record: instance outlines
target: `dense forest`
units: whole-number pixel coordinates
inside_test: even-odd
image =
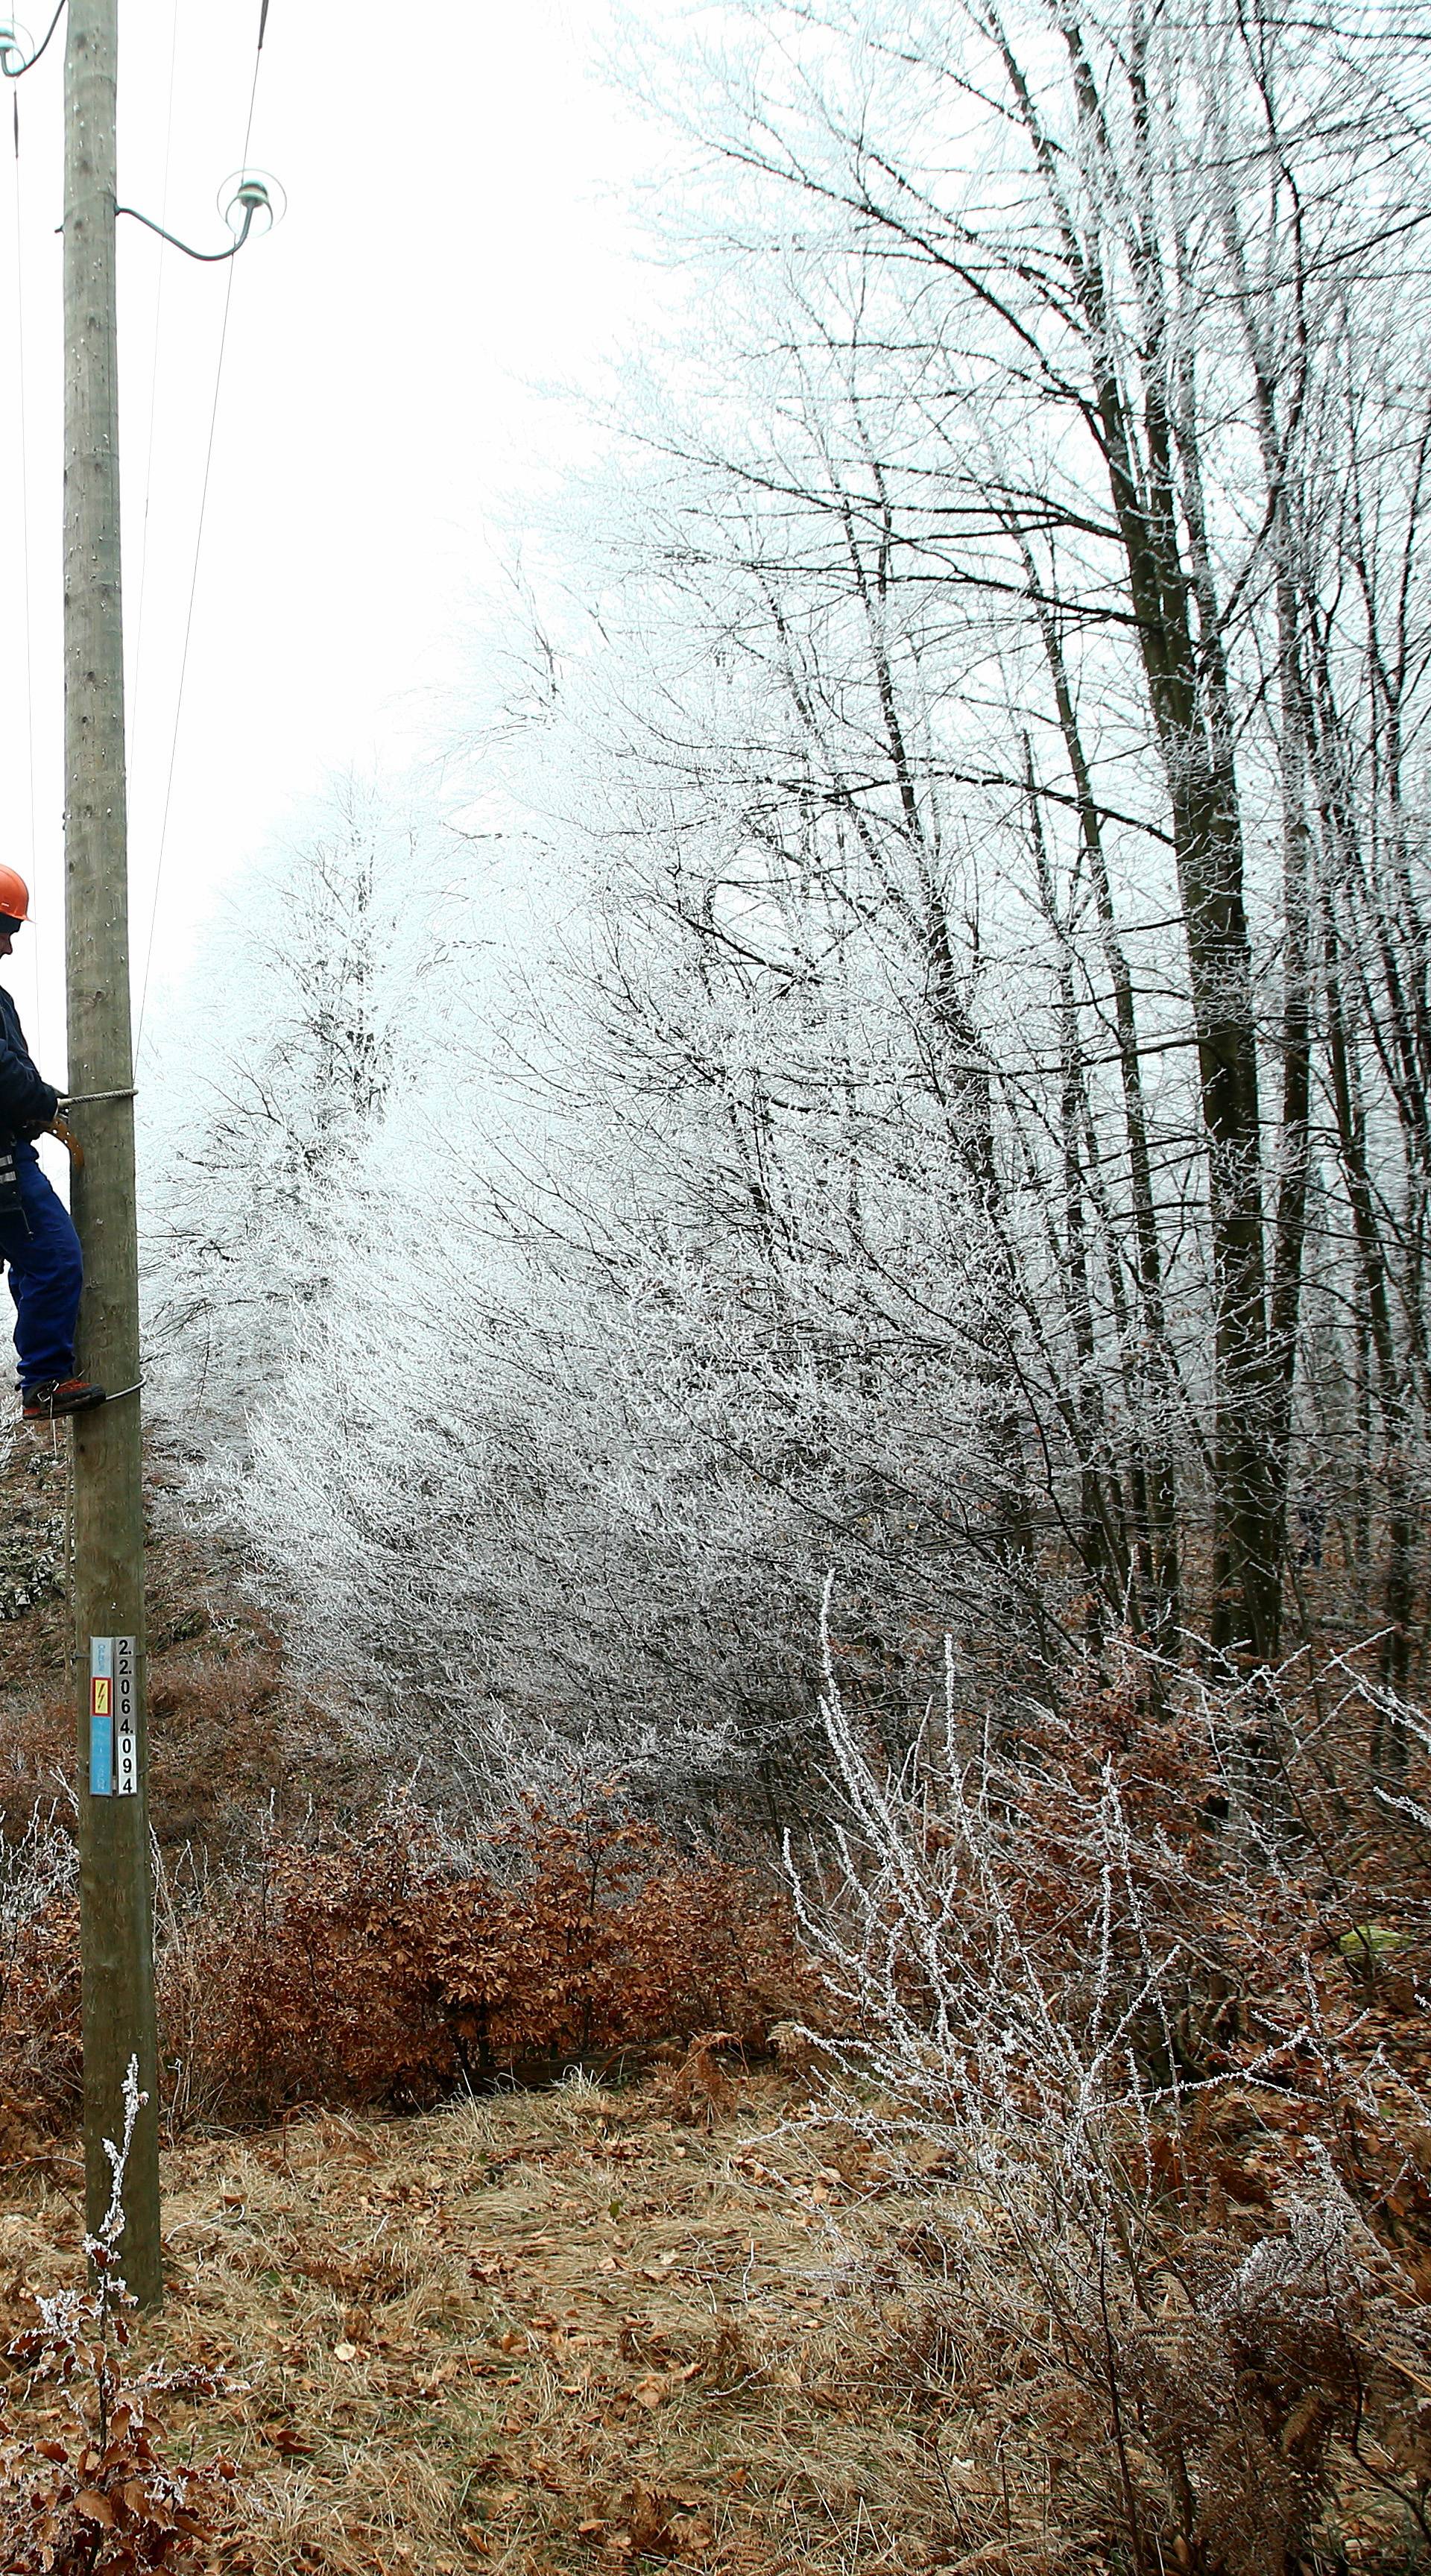
[[[1052,1703],[1085,1666],[1278,1671],[1356,1641],[1394,1698],[1422,1669],[1428,992],[1422,729],[1426,702],[1423,53],[1395,11],[1283,23],[1232,10],[1070,19],[759,5],[632,55],[673,155],[666,247],[700,285],[598,422],[602,461],[513,558],[440,772],[335,798],[211,947],[179,1034],[154,1039],[180,1141],[152,1154],[151,1322],[174,1421],[223,1482],[311,1652],[383,1709],[538,1755],[547,1732],[639,1759],[648,1724],[671,1776],[760,1780],[774,1817],[796,1791],[821,1584],[893,1751],[916,1725],[947,1635],[978,1704]],[[1388,1712],[1373,1754],[1390,1778],[1408,1759],[1406,1724]]]

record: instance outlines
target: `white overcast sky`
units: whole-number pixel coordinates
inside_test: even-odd
[[[590,381],[611,351],[638,342],[652,279],[642,260],[631,203],[645,145],[594,69],[583,0],[436,0],[396,10],[369,0],[271,0],[248,161],[282,180],[287,219],[237,260],[159,907],[154,976],[173,971],[216,892],[333,770],[404,762],[428,736],[433,692],[453,675],[464,608],[523,499],[583,450],[582,412],[550,389]],[[20,158],[12,160],[9,84],[0,105],[0,709],[0,850],[32,878],[40,928],[9,974],[46,1068],[57,1074],[62,1037],[61,301],[61,29],[44,61],[19,85]],[[129,681],[131,870],[136,986],[141,975],[164,806],[228,268],[195,266],[132,223],[120,224],[121,431]],[[242,161],[260,0],[121,0],[120,195],[201,248],[223,242],[216,192]],[[22,23],[47,23],[50,0],[27,0]]]

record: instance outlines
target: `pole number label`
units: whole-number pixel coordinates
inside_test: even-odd
[[[90,1663],[90,1755],[89,1786],[91,1796],[134,1795],[138,1789],[138,1763],[135,1686],[135,1641],[133,1637],[92,1637]]]

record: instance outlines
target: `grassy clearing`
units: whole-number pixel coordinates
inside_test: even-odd
[[[161,2320],[140,2326],[139,2354],[234,2369],[247,2391],[177,2419],[196,2456],[224,2449],[241,2465],[238,2537],[214,2565],[269,2576],[323,2568],[345,2576],[456,2576],[457,2569],[554,2570],[652,2559],[751,2572],[1000,2562],[990,2500],[961,2499],[959,2422],[884,2358],[854,2278],[910,2213],[824,2128],[770,2142],[768,2132],[796,2107],[776,2077],[745,2080],[709,2129],[681,2121],[670,2082],[612,2094],[580,2082],[390,2123],[317,2116],[249,2141],[184,2144],[166,2159],[166,2238],[172,2291]],[[6,2324],[23,2319],[22,2283],[48,2289],[77,2276],[77,2218],[58,2169],[0,2224]]]

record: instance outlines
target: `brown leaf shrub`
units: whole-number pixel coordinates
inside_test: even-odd
[[[353,2107],[430,2103],[461,2080],[478,2083],[514,2068],[534,2074],[720,2030],[737,2046],[760,2045],[780,2015],[811,2006],[815,1981],[800,1959],[788,1902],[755,1871],[680,1847],[612,1804],[565,1815],[532,1806],[493,1828],[479,1848],[479,1867],[457,1869],[437,1838],[405,1814],[324,1847],[273,1839],[225,1892],[199,1877],[165,1904],[159,1966],[165,2093],[172,2128],[197,2120],[265,2121],[300,2103]],[[18,2154],[73,2121],[80,2090],[79,1951],[72,1840],[52,1816],[14,1850],[0,1905],[0,2156]]]
[[[69,2439],[36,2439],[0,2408],[0,2561],[9,2576],[153,2576],[154,2571],[180,2570],[206,2557],[220,2530],[229,2467],[199,2470],[166,2463],[161,2454],[164,2427],[147,2390],[119,2385],[111,2390],[107,2437],[100,2442],[83,2421]],[[190,2378],[182,2383],[185,2394],[201,2393]]]
[[[399,1955],[442,2011],[463,2051],[479,2070],[610,2054],[727,2025],[739,2039],[761,2044],[767,2025],[812,1985],[798,1961],[789,1906],[757,1873],[710,1856],[686,1854],[656,1827],[597,1806],[565,1818],[535,1806],[497,1828],[489,1839],[490,1870],[416,1902],[399,1932]]]
[[[487,1835],[480,1869],[457,1877],[434,1843],[400,1819],[322,1852],[286,1844],[266,1850],[256,1874],[177,1946],[165,1973],[165,2028],[187,2033],[185,2078],[191,2103],[233,2119],[270,2119],[298,2102],[401,2105],[432,2101],[461,2078],[479,2082],[503,2070],[547,2071],[584,2058],[603,2060],[719,2027],[759,2045],[770,2022],[810,1995],[787,1904],[753,1871],[681,1850],[659,1831],[608,1805],[562,1816],[534,1805]]]

